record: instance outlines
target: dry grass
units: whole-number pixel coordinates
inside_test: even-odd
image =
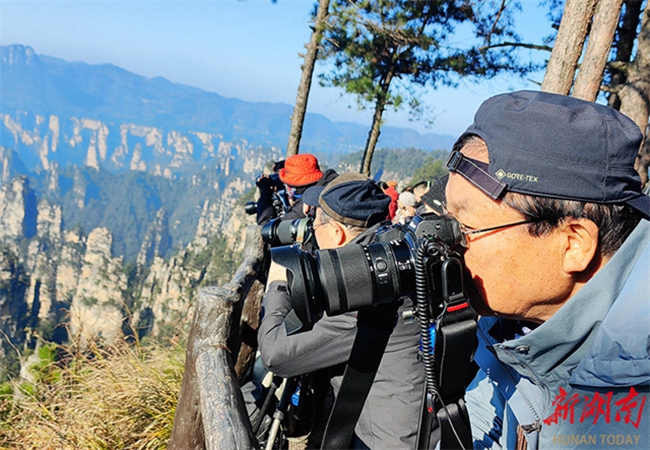
[[[0,395],[0,449],[109,449],[164,449],[169,439],[183,371],[184,350],[178,345],[167,347],[156,345],[147,346],[131,345],[122,342],[105,348],[93,348],[92,357],[76,355],[66,357],[64,362],[49,362],[36,369],[37,382],[14,386],[14,395]]]

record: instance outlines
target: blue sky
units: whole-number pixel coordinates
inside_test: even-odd
[[[110,63],[146,77],[162,76],[172,81],[197,87],[226,96],[254,102],[278,102],[293,104],[300,77],[301,54],[310,37],[309,20],[314,0],[279,0],[275,5],[269,0],[156,1],[146,0],[135,1],[97,0],[78,1],[68,0],[35,1],[27,0],[0,0],[0,45],[21,44],[32,46],[36,53],[92,64]],[[433,126],[428,128],[423,123],[409,122],[404,113],[386,113],[386,125],[410,127],[422,132],[458,135],[471,123],[473,114],[483,99],[500,92],[516,89],[539,89],[534,83],[509,76],[476,84],[465,82],[455,89],[446,88],[428,92],[423,98],[435,118]],[[370,111],[358,111],[354,97],[341,96],[341,91],[333,88],[323,88],[314,80],[308,111],[325,115],[332,121],[353,121],[370,125]],[[551,31],[544,12],[537,7],[537,1],[523,0],[518,32],[525,38],[537,42]],[[531,79],[540,83],[542,74],[532,74]],[[324,71],[325,67],[321,64],[316,67],[316,73]]]

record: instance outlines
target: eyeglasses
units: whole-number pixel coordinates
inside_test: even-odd
[[[525,220],[492,227],[485,228],[481,229],[475,229],[469,226],[462,223],[454,216],[449,212],[444,202],[436,201],[436,205],[441,209],[442,214],[448,215],[454,218],[460,225],[461,232],[463,235],[463,242],[460,244],[464,247],[466,247],[467,241],[467,236],[482,233],[499,230],[507,228],[521,225],[525,224],[536,223],[540,220]]]
[[[506,224],[487,228],[479,229],[474,229],[466,225],[459,222],[461,225],[461,232],[465,235],[470,235],[492,231],[503,229],[520,225],[533,223],[538,222],[535,220],[526,220],[522,221]]]
[[[497,226],[480,229],[474,229],[458,221],[460,225],[461,232],[463,236],[462,242],[460,244],[462,247],[467,248],[468,240],[468,236],[487,232],[500,230],[520,225],[534,223],[539,222],[536,220],[525,220],[523,221],[515,222]]]
[[[321,222],[317,224],[312,224],[312,230],[316,230],[319,227],[327,224],[331,221],[324,221],[326,222]]]

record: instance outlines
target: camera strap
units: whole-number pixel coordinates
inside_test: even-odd
[[[434,383],[430,392],[438,397],[431,400],[430,406],[437,411],[437,418],[441,428],[441,448],[458,449],[469,449],[473,447],[473,442],[468,412],[465,406],[464,398],[466,387],[472,376],[472,360],[477,344],[477,317],[464,291],[462,276],[463,266],[457,258],[450,258],[441,264],[441,287],[444,307],[443,311],[436,321],[433,367]]]
[[[359,310],[357,317],[357,331],[349,359],[346,365],[341,385],[333,406],[326,428],[322,443],[321,449],[351,448],[355,427],[372,385],[390,336],[396,323],[397,312],[399,305],[396,302],[375,307]]]
[[[437,376],[437,387],[442,404],[438,405],[436,416],[441,427],[441,448],[450,449],[459,448],[472,449],[473,443],[469,419],[464,400],[465,390],[473,370],[472,356],[476,348],[477,341],[476,330],[477,325],[475,313],[468,303],[462,303],[454,307],[462,309],[448,310],[453,307],[448,307],[439,320],[436,332],[436,338],[435,351],[436,355],[435,364]]]

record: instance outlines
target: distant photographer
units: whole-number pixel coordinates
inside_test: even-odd
[[[354,442],[349,443],[352,448],[391,449],[411,448],[415,446],[425,375],[418,360],[419,326],[415,323],[406,323],[401,319],[392,318],[391,327],[396,323],[390,335],[386,349],[355,428]],[[357,333],[357,312],[352,312],[330,317],[326,315],[316,323],[310,331],[288,335],[285,322],[292,309],[282,267],[272,264],[264,302],[264,316],[258,332],[258,339],[263,362],[273,373],[288,377],[328,368],[335,394],[339,392],[344,367],[349,358]],[[308,205],[317,207],[313,228],[321,251],[356,244],[371,244],[379,227],[387,223],[389,199],[375,183],[360,174],[346,173],[335,179],[325,188],[314,187],[305,192],[303,199]],[[411,303],[407,300],[399,312],[409,308]]]
[[[258,178],[257,183],[260,194],[256,207],[257,223],[262,225],[279,216],[283,219],[290,220],[305,217],[301,196],[308,187],[325,185],[338,174],[332,169],[328,169],[325,173],[321,172],[317,158],[310,154],[297,154],[286,159],[283,165],[277,169],[277,178],[267,175],[263,175]],[[279,191],[283,191],[284,196],[279,207],[276,199]],[[280,214],[277,213],[280,208]]]

